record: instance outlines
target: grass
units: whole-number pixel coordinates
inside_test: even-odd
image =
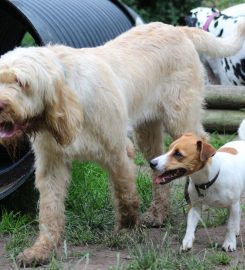
[[[20,46],[23,47],[36,46],[36,43],[34,39],[29,32],[26,32],[21,42]]]
[[[12,257],[16,256],[18,253],[31,244],[33,232],[36,230],[35,225],[35,221],[31,220],[28,216],[20,214],[20,213],[7,212],[3,212],[1,218],[0,226],[0,230],[1,234],[6,236],[10,236],[9,240],[5,247],[7,252],[12,255]]]
[[[211,0],[204,0],[202,6],[204,6],[211,7],[215,5],[215,7],[216,7],[221,10],[226,9],[228,7],[230,7],[238,4],[242,4],[245,2],[242,0],[220,0],[215,2]]]
[[[172,189],[171,200],[171,209],[169,217],[163,229],[158,229],[159,236],[155,242],[151,238],[150,232],[147,228],[127,234],[117,234],[113,233],[114,221],[114,217],[107,177],[106,173],[94,163],[82,163],[75,161],[73,164],[72,175],[73,180],[70,185],[68,197],[66,203],[66,216],[67,220],[64,247],[64,254],[60,257],[53,256],[47,269],[62,269],[62,263],[70,260],[71,256],[83,261],[88,259],[89,254],[86,253],[68,254],[67,246],[97,244],[108,248],[119,249],[119,255],[116,265],[110,270],[122,269],[129,270],[140,269],[138,270],[151,269],[213,269],[217,266],[222,265],[229,265],[231,260],[230,256],[213,247],[208,248],[201,251],[197,254],[191,252],[182,254],[178,252],[180,244],[184,234],[186,225],[186,214],[188,210],[188,206],[185,201],[183,191],[183,183],[180,181],[175,183]],[[13,259],[24,248],[31,245],[33,238],[37,233],[37,222],[28,216],[23,214],[4,211],[1,217],[0,224],[0,235],[9,237],[6,247],[7,254]],[[152,199],[151,190],[151,183],[149,175],[144,170],[140,170],[148,165],[141,155],[137,154],[135,162],[138,166],[139,170],[137,176],[137,184],[141,199],[140,211],[143,212],[148,208]],[[205,227],[212,227],[224,224],[227,214],[223,209],[213,209],[208,211],[204,218]],[[213,133],[210,139],[213,145],[217,148],[236,136],[221,136]],[[132,259],[125,265],[120,258],[120,248],[127,248]],[[172,142],[168,137],[165,142],[165,148]],[[199,227],[203,227],[200,223]]]

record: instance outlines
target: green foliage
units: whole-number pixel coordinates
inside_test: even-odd
[[[206,219],[204,221],[206,226],[209,227],[213,227],[223,225],[227,222],[227,209],[225,208],[208,208],[208,211]],[[203,213],[203,216],[205,216],[205,213]]]
[[[236,134],[223,135],[216,133],[212,133],[210,137],[210,140],[209,141],[212,146],[217,149],[219,148],[226,143],[235,139],[236,135]]]
[[[115,268],[111,268],[111,270],[157,270],[164,269],[173,270],[177,269],[196,270],[209,270],[213,269],[213,266],[208,259],[206,259],[206,251],[199,252],[199,256],[194,255],[190,253],[184,253],[174,252],[171,246],[171,241],[168,237],[160,236],[158,236],[165,240],[161,244],[155,245],[150,242],[144,244],[138,245],[137,244],[132,247],[131,248],[132,257],[134,258],[132,262],[126,265],[118,266]]]
[[[211,261],[212,262],[216,265],[229,265],[232,259],[233,258],[226,253],[222,251],[220,251],[218,252],[213,254],[209,257]]]
[[[143,155],[139,152],[137,152],[136,155],[135,160],[135,164],[139,166],[142,165],[147,165],[147,161],[144,159]]]
[[[204,6],[211,7],[215,6],[216,7],[221,10],[222,10],[228,7],[239,4],[244,3],[244,0],[220,0],[215,2],[212,0],[204,0],[202,5]]]
[[[26,47],[35,46],[36,44],[35,40],[34,39],[31,35],[31,34],[27,32],[24,36],[21,42],[21,47]]]
[[[175,25],[179,24],[184,25],[184,18],[192,8],[200,6],[202,1],[200,0],[194,1],[196,0],[177,0],[173,1],[159,0],[123,0],[124,3],[131,7],[142,16],[142,17],[146,22],[155,21],[163,21],[163,22]]]
[[[91,163],[86,163],[82,164],[78,161],[73,163],[72,177],[73,179],[70,186],[68,199],[66,205],[66,215],[68,220],[66,230],[68,240],[74,244],[89,243],[99,243],[103,240],[102,234],[111,230],[112,230],[114,222],[114,214],[113,214],[108,183],[107,175],[98,165]]]
[[[201,6],[207,7],[211,7],[215,6],[221,10],[231,6],[239,4],[245,2],[242,0],[220,0],[215,2],[215,5],[213,0],[180,0],[171,1],[163,0],[121,0],[126,4],[135,10],[146,22],[155,21],[160,21],[171,24],[176,25],[185,25],[184,18],[188,13],[192,9]]]
[[[82,164],[77,161],[73,163],[72,178],[71,184],[69,190],[69,195],[66,204],[66,216],[68,221],[66,227],[66,235],[68,240],[74,244],[95,243],[101,243],[102,241],[111,242],[120,242],[122,241],[115,236],[108,236],[113,229],[114,223],[114,213],[112,208],[110,188],[108,184],[108,175],[97,165],[93,163],[86,163]],[[141,199],[141,210],[145,211],[152,199],[151,188],[151,181],[148,174],[138,173],[137,178],[137,184]],[[142,157],[140,157],[142,163],[144,161]]]
[[[23,227],[29,222],[29,218],[27,216],[16,213],[11,212],[9,213],[4,211],[1,216],[0,227],[0,233],[13,233],[19,230]]]
[[[25,215],[18,213],[17,214],[12,212],[3,212],[1,217],[0,226],[0,233],[5,234],[9,234],[10,236],[10,240],[6,245],[6,249],[10,255],[10,256],[14,257],[15,256],[26,247],[31,245],[32,236],[33,236],[35,231],[35,227],[33,225],[34,222],[30,220],[30,218]]]

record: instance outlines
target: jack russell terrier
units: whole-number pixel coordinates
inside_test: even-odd
[[[225,240],[222,247],[226,251],[236,251],[236,238],[239,234],[240,228],[240,217],[241,213],[240,200],[241,195],[245,188],[245,120],[243,120],[239,128],[238,133],[241,141],[234,141],[227,143],[217,150],[209,144],[191,133],[187,133],[172,143],[167,153],[151,160],[150,165],[157,173],[155,180],[155,184],[166,184],[177,178],[182,176],[191,175],[188,190],[192,206],[188,214],[186,234],[183,240],[181,250],[186,251],[192,248],[195,236],[195,232],[200,216],[202,204],[204,203],[212,207],[229,208],[230,212]]]

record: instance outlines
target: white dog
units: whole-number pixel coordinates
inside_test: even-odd
[[[239,136],[243,141],[234,141],[227,143],[217,150],[194,134],[190,133],[185,134],[170,145],[169,151],[165,154],[156,158],[151,161],[151,167],[160,173],[154,181],[158,184],[165,184],[183,175],[190,175],[190,182],[188,190],[192,207],[188,213],[186,233],[182,245],[182,250],[187,250],[192,248],[195,235],[195,230],[200,219],[201,208],[204,203],[212,207],[217,207],[228,208],[230,212],[227,228],[227,232],[223,246],[224,251],[236,251],[236,236],[238,236],[240,231],[240,214],[241,216],[240,198],[245,189],[245,121],[244,119],[239,128]]]
[[[226,9],[221,11],[215,8],[199,7],[191,10],[189,15],[186,18],[186,22],[188,26],[196,27],[201,28],[209,32],[218,37],[226,37],[230,35],[234,30],[236,26],[239,21],[244,20],[245,14],[245,4],[241,4]],[[223,85],[245,85],[245,42],[242,49],[234,55],[230,57],[222,58],[211,58],[205,55],[203,57],[204,62],[207,62],[217,79],[216,83],[219,83]],[[213,83],[212,79],[210,83]]]
[[[138,26],[102,46],[96,48],[76,49],[63,46],[55,46],[28,48],[18,48],[2,56],[0,60],[0,137],[6,139],[23,132],[35,135],[32,140],[32,145],[35,156],[36,176],[35,182],[40,194],[40,211],[39,215],[40,231],[39,237],[31,248],[27,249],[18,257],[19,261],[28,264],[34,262],[43,263],[48,259],[52,250],[59,243],[64,227],[64,202],[70,175],[70,166],[73,159],[92,160],[97,162],[108,171],[114,198],[117,229],[138,225],[138,197],[135,184],[133,154],[132,148],[127,137],[127,129],[129,125],[133,126],[139,147],[148,161],[162,152],[162,127],[174,138],[178,138],[183,132],[192,131],[203,137],[206,137],[201,122],[204,83],[203,68],[197,52],[204,52],[214,56],[227,56],[233,54],[241,48],[245,35],[245,26],[244,21],[231,38],[220,39],[202,30],[188,27],[175,27],[159,23]],[[169,196],[167,187],[158,186],[154,191],[154,200],[149,212],[144,216],[144,220],[150,220],[151,224],[161,224],[166,216]]]

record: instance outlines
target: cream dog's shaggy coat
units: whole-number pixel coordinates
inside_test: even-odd
[[[206,136],[201,124],[203,80],[203,69],[197,52],[203,52],[218,57],[224,57],[235,53],[243,43],[245,32],[244,24],[240,25],[232,39],[219,39],[201,30],[167,25],[160,23],[151,24],[139,26],[100,47],[83,49],[75,49],[63,46],[55,46],[28,48],[18,48],[2,56],[0,60],[0,137],[6,139],[22,132],[33,134],[32,145],[35,154],[36,178],[36,186],[40,193],[40,211],[39,215],[40,233],[34,245],[19,255],[18,260],[26,265],[34,261],[42,263],[48,259],[51,250],[57,246],[64,228],[64,201],[70,176],[70,167],[72,159],[92,160],[97,162],[108,171],[114,197],[117,228],[130,227],[138,223],[138,197],[135,184],[133,154],[132,146],[127,138],[127,126],[132,126],[135,131],[138,146],[148,160],[162,153],[162,126],[175,139],[186,131],[191,131],[201,136]],[[161,223],[166,214],[168,191],[166,187],[162,190],[154,189],[154,199],[150,211],[144,216],[154,224]]]

